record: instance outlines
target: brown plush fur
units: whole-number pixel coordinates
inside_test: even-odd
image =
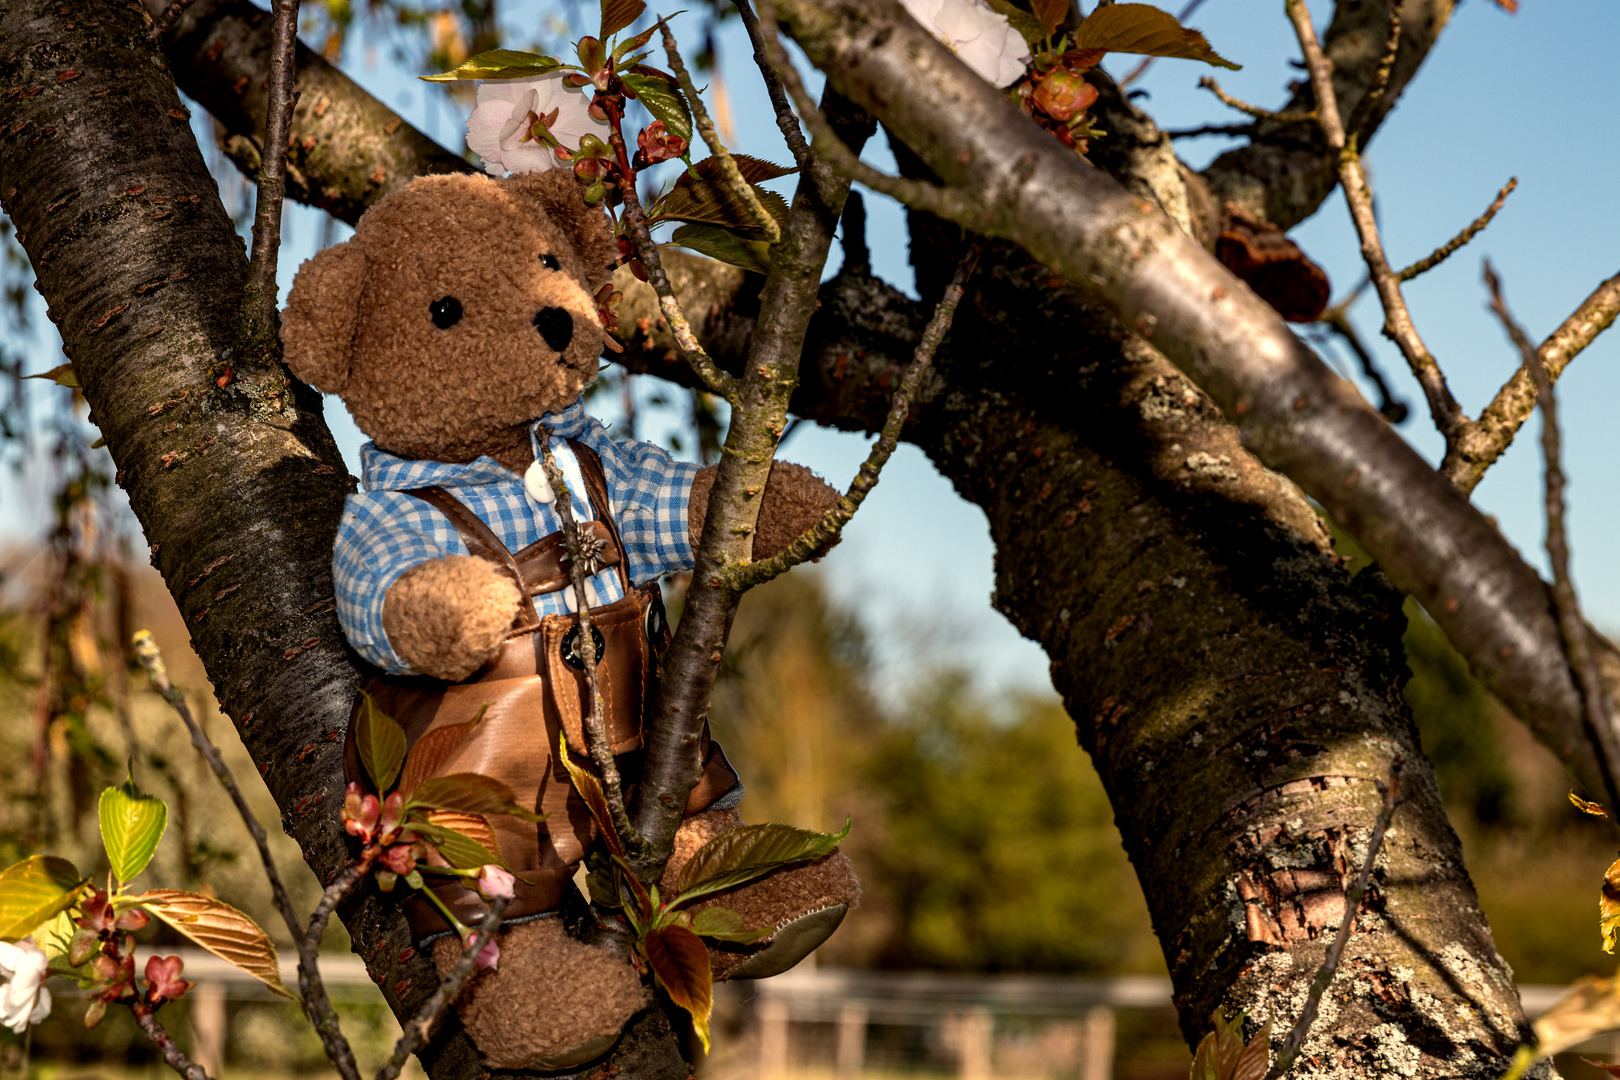
[[[464,680],[494,656],[516,616],[521,598],[516,584],[503,569],[482,558],[458,555],[441,558],[417,565],[404,573],[389,589],[384,602],[383,627],[397,654],[416,671],[448,681]]]
[[[483,1054],[485,1066],[494,1069],[525,1069],[541,1058],[552,1057],[594,1038],[615,1035],[631,1017],[651,1000],[631,965],[608,952],[567,938],[559,918],[543,918],[509,927],[497,938],[502,951],[496,968],[475,974],[456,1006],[463,1026]],[[461,939],[451,935],[433,942],[433,958],[441,979],[454,965],[462,951]]]
[[[295,375],[319,389],[341,395],[360,429],[386,451],[405,458],[460,462],[488,453],[498,459],[529,455],[528,429],[534,418],[572,403],[596,376],[603,335],[593,294],[607,280],[614,249],[602,211],[584,206],[579,183],[564,169],[500,180],[475,175],[427,176],[390,195],[363,216],[352,239],[321,252],[299,270],[284,313],[285,360]],[[560,354],[543,339],[533,320],[545,308],[560,308],[572,318],[573,336]],[[463,306],[461,320],[442,330],[430,317],[430,305],[452,296]],[[551,271],[541,259],[553,255],[561,267]]]
[[[838,849],[829,855],[812,863],[780,870],[760,880],[708,897],[693,906],[694,911],[717,904],[739,912],[749,928],[779,927],[802,916],[839,903],[853,908],[859,901],[859,882],[847,857]],[[660,881],[660,892],[673,896],[681,868],[704,843],[744,824],[737,809],[709,810],[684,821],[676,833],[673,852]],[[766,939],[752,946],[709,945],[711,971],[716,979],[724,978],[770,941]]]
[[[808,468],[789,462],[777,461],[772,464],[761,506],[752,549],[753,559],[770,558],[784,550],[800,535],[837,504],[839,493]],[[694,547],[701,534],[718,466],[711,466],[699,472],[694,480],[689,503],[688,520]],[[836,538],[827,550],[837,543]]]

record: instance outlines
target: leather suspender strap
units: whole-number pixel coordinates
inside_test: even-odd
[[[462,503],[439,486],[406,490],[406,494],[426,502],[445,515],[456,529],[472,553],[501,565],[512,577],[520,592],[525,616],[524,627],[531,629],[539,624],[539,617],[527,584],[512,554],[483,522]]]
[[[611,542],[620,555],[617,568],[624,596],[629,596],[633,590],[627,573],[628,556],[612,514],[605,476],[599,457],[593,449],[579,441],[571,439],[567,441],[573,450],[586,486],[588,496],[599,521],[605,524],[611,536]]]

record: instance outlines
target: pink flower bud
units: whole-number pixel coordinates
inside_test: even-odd
[[[345,801],[344,822],[345,831],[359,838],[365,843],[370,843],[376,838],[381,811],[381,805],[375,795],[365,794],[353,800],[352,807],[350,794],[346,793]],[[359,787],[351,784],[351,788]]]
[[[654,164],[682,156],[688,150],[688,140],[672,133],[668,132],[663,122],[655,120],[638,134],[637,141],[641,158],[648,164]]]
[[[489,864],[483,866],[476,880],[478,893],[486,900],[504,899],[509,901],[514,899],[515,878],[513,874],[497,865]]]
[[[97,890],[93,895],[79,904],[82,916],[75,921],[82,928],[99,932],[111,930],[117,920],[107,894],[104,890]]]
[[[138,908],[131,908],[122,913],[116,920],[115,925],[118,930],[133,932],[143,929],[150,921],[150,917],[145,911]]]
[[[402,876],[410,873],[416,868],[416,859],[411,845],[405,844],[397,844],[387,848],[383,853],[378,863],[391,872]]]
[[[497,968],[500,955],[500,949],[496,939],[492,936],[480,951],[475,960],[475,971],[487,969]]]
[[[167,1000],[176,1000],[194,986],[192,982],[179,978],[183,968],[183,960],[178,956],[161,957],[153,954],[145,965],[145,974],[148,990],[148,1002],[154,1005]]]
[[[1081,75],[1063,68],[1056,68],[1041,77],[1034,90],[1034,102],[1037,107],[1057,121],[1066,123],[1083,112],[1098,99],[1098,91],[1086,81]]]

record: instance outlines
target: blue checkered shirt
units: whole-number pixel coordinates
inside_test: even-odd
[[[337,612],[346,637],[364,659],[391,673],[412,672],[388,643],[381,619],[386,590],[408,569],[431,559],[470,553],[449,519],[426,503],[403,492],[428,485],[444,488],[476,514],[513,553],[563,527],[552,505],[538,503],[527,494],[522,478],[486,456],[465,464],[400,459],[367,442],[361,449],[363,492],[349,495],[333,553]],[[575,439],[594,450],[601,460],[612,513],[628,556],[627,574],[634,585],[694,565],[687,518],[690,489],[699,466],[672,458],[664,449],[647,443],[613,441],[599,421],[585,414],[582,401],[537,420],[531,435],[537,455],[543,427],[553,433],[552,447],[567,479],[578,521],[596,517],[585,496],[583,478],[565,439]],[[592,606],[611,603],[624,595],[615,568],[606,568],[588,581]],[[540,615],[569,611],[571,588],[534,597]]]

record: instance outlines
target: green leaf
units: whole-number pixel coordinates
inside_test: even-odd
[[[712,979],[707,948],[692,931],[675,924],[651,930],[643,941],[643,951],[654,974],[673,1002],[691,1014],[695,1030],[707,1052],[710,1045],[709,1024],[712,1007]]]
[[[459,869],[475,869],[491,864],[510,869],[503,857],[495,850],[481,841],[457,829],[428,821],[414,820],[407,826],[426,839],[452,867]]]
[[[605,42],[610,36],[631,25],[642,13],[646,7],[645,0],[601,0],[601,11],[600,39]]]
[[[1270,1020],[1257,1032],[1253,1040],[1246,1044],[1242,1035],[1244,1014],[1240,1012],[1232,1021],[1226,1022],[1217,1009],[1211,1016],[1213,1030],[1199,1042],[1190,1074],[1190,1080],[1263,1080],[1268,1070],[1269,1058]]]
[[[397,789],[407,797],[423,782],[445,765],[464,738],[471,734],[490,706],[486,703],[470,721],[433,729],[422,736],[411,749],[405,761]]]
[[[827,855],[849,834],[849,822],[839,834],[820,833],[779,824],[744,826],[716,837],[700,848],[682,868],[678,882],[680,893],[674,906],[680,906],[693,899],[752,881],[785,866],[813,860]]]
[[[701,936],[738,944],[751,944],[769,935],[773,929],[769,927],[754,929],[748,928],[743,916],[734,910],[718,905],[703,908],[692,916],[691,930]]]
[[[674,230],[667,244],[688,248],[703,255],[757,274],[768,275],[770,245],[763,241],[745,239],[723,228],[706,225],[686,224]]]
[[[565,735],[559,733],[559,757],[566,769],[576,790],[581,796],[597,823],[606,845],[613,855],[623,858],[625,853],[622,843],[612,823],[611,813],[601,784],[598,778],[573,763],[569,754]]]
[[[417,787],[406,803],[409,807],[459,811],[468,814],[503,814],[534,822],[545,821],[545,815],[536,813],[516,803],[513,789],[494,778],[478,773],[458,773],[428,779]]]
[[[391,791],[406,755],[406,736],[399,724],[376,706],[375,700],[365,691],[361,690],[362,706],[356,722],[356,742],[362,765],[381,795]]]
[[[247,915],[220,901],[194,893],[169,889],[153,889],[133,898],[135,903],[203,948],[258,979],[281,997],[295,998],[280,979],[276,950],[261,928]]]
[[[1215,66],[1238,71],[1241,66],[1228,61],[1215,52],[1200,32],[1183,27],[1173,15],[1154,6],[1140,3],[1116,3],[1095,10],[1083,20],[1075,34],[1074,49],[1093,49],[1164,57],[1200,60]]]
[[[615,47],[611,54],[616,63],[627,54],[643,47],[658,30],[657,23],[633,37],[625,40]],[[633,68],[639,60],[621,66],[628,68]],[[665,21],[674,17],[668,16]]]
[[[765,235],[752,210],[735,191],[723,182],[699,179],[675,187],[655,204],[649,214],[650,221],[673,220],[697,224],[720,226],[746,239],[763,239]],[[767,213],[773,217],[780,228],[785,228],[788,212],[786,200],[779,194],[751,184],[753,191]]]
[[[436,82],[451,82],[461,80],[507,80],[533,78],[563,68],[563,64],[554,57],[507,49],[496,49],[481,53],[469,58],[452,71],[418,77],[425,81]]]
[[[113,875],[118,882],[127,883],[140,874],[150,862],[166,829],[168,808],[161,799],[143,794],[135,785],[132,776],[122,786],[105,788],[99,800],[98,810],[101,835]]]
[[[733,153],[731,156],[744,180],[752,185],[799,172],[796,167],[784,167],[749,155]],[[718,156],[710,156],[691,165],[675,182],[677,188],[689,185],[698,180],[707,180],[724,183],[724,176]]]
[[[1040,19],[1015,5],[1008,0],[987,0],[993,10],[1007,18],[1011,26],[1030,44],[1040,43],[1046,38],[1046,31]]]
[[[70,861],[53,856],[35,855],[0,872],[0,940],[11,941],[26,937],[72,905],[86,881]]]
[[[692,135],[691,110],[677,83],[670,76],[644,65],[638,65],[621,74],[621,80],[655,119],[663,122],[667,131],[690,142]]]
[[[72,364],[68,362],[57,366],[43,373],[25,376],[23,378],[34,379],[49,379],[58,385],[78,389],[80,385]]]

